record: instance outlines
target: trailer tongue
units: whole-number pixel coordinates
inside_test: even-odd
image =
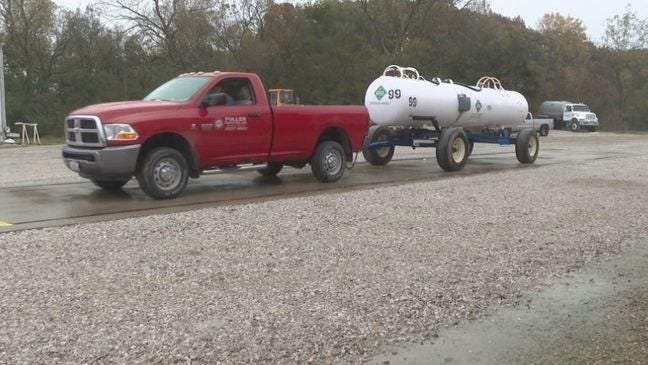
[[[515,145],[517,158],[522,163],[533,163],[537,158],[539,147],[538,137],[534,129],[524,129],[514,135],[511,130],[520,125],[528,113],[528,104],[524,96],[517,92],[504,89],[498,79],[491,77],[482,77],[474,87],[436,78],[427,81],[413,68],[391,65],[369,87],[365,96],[365,104],[373,123],[363,153],[367,161],[374,165],[385,165],[391,160],[395,146],[422,147],[436,147],[437,162],[444,170],[453,171],[462,169],[471,153],[475,143],[493,143],[503,145]]]

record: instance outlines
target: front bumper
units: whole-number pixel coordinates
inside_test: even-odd
[[[80,148],[67,145],[63,147],[62,153],[65,165],[73,171],[77,172],[80,176],[88,178],[94,178],[117,179],[130,178],[135,173],[140,147],[140,145],[136,145],[113,147],[107,147],[98,149]]]
[[[599,126],[599,124],[598,120],[579,120],[579,125],[584,126]]]

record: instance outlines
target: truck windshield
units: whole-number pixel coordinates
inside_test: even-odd
[[[202,76],[198,77],[181,77],[173,79],[160,86],[143,99],[150,102],[151,100],[158,101],[185,102],[189,100],[204,86],[211,80],[211,76]]]
[[[573,107],[573,111],[578,112],[590,112],[590,110],[588,106],[584,105],[574,105]]]

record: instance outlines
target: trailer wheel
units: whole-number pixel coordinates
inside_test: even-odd
[[[462,128],[449,128],[442,131],[436,150],[437,161],[440,167],[446,171],[456,171],[460,170],[464,167],[469,154],[469,146],[470,142],[465,132]]]
[[[136,174],[136,177],[142,190],[148,195],[156,199],[167,199],[176,197],[181,194],[186,186],[188,179],[188,164],[186,159],[182,153],[175,149],[166,147],[160,147],[152,150],[146,154]]]
[[[338,142],[332,141],[322,141],[317,147],[310,162],[313,175],[321,182],[334,182],[340,179],[344,173],[346,162],[346,157],[343,147]]]
[[[389,163],[392,159],[394,154],[395,148],[394,146],[384,147],[376,149],[362,149],[363,156],[367,162],[375,166],[383,166]],[[389,138],[389,130],[386,128],[379,128],[368,136],[368,143],[373,143],[381,141]]]
[[[276,176],[283,168],[283,164],[275,162],[268,162],[265,166],[258,169],[257,168],[257,172],[263,176]]]
[[[534,162],[537,158],[539,150],[539,139],[537,133],[532,129],[524,129],[518,134],[516,142],[516,155],[519,162],[529,164]]]
[[[570,130],[574,132],[578,131],[580,128],[580,126],[577,120],[575,119],[573,119],[570,124]]]
[[[548,136],[549,132],[549,126],[545,124],[544,124],[540,127],[539,131],[539,135],[545,137],[543,136]]]
[[[94,180],[93,178],[92,182],[93,184],[102,189],[111,191],[115,190],[119,190],[130,180]]]
[[[474,142],[469,140],[469,144],[466,158],[468,158],[472,155],[474,147]]]

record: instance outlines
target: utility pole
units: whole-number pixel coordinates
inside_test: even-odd
[[[6,129],[7,125],[6,120],[5,88],[4,65],[4,56],[3,49],[4,43],[0,43],[0,143],[4,142],[6,138]]]

